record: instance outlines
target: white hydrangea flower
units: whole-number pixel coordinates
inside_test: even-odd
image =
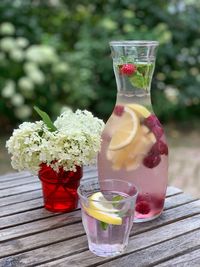
[[[12,155],[11,159],[11,163],[14,169],[22,170],[26,169],[34,171],[33,172],[38,170],[39,162],[40,164],[39,154],[40,148],[41,138],[39,135],[39,133],[43,127],[43,122],[37,122],[33,123],[25,122],[25,123],[20,124],[19,129],[14,130],[13,134],[10,138],[6,143],[6,147],[8,148],[8,152]]]
[[[17,38],[16,39],[16,43],[18,47],[23,48],[27,47],[29,44],[29,43],[28,39],[27,39],[23,37],[19,37]]]
[[[26,62],[24,65],[24,70],[27,74],[33,71],[38,70],[38,65],[32,62]]]
[[[44,64],[52,63],[56,62],[58,58],[57,56],[54,48],[50,46],[44,45],[33,45],[27,49],[27,51],[26,56],[27,60],[43,65]]]
[[[45,79],[45,77],[42,71],[38,69],[36,70],[35,70],[31,72],[30,72],[27,74],[30,80],[34,83],[40,85],[44,83]]]
[[[63,62],[58,62],[58,63],[53,65],[53,71],[56,73],[66,73],[69,69],[69,65],[67,63]]]
[[[0,43],[0,47],[3,51],[8,52],[13,50],[17,48],[16,47],[15,39],[11,37],[5,37],[1,39]]]
[[[59,167],[63,167],[66,171],[71,170],[76,171],[76,165],[80,166],[95,163],[97,153],[100,149],[101,135],[104,125],[103,121],[96,118],[88,111],[82,111],[78,110],[74,114],[71,110],[67,110],[57,118],[54,124],[57,128],[57,131],[53,132],[49,131],[43,122],[27,123],[21,124],[17,130],[14,130],[13,134],[7,142],[6,145],[10,154],[12,154],[12,167],[19,170],[29,170],[36,173],[39,171],[41,163],[45,163],[50,166],[55,170],[58,171]]]
[[[27,77],[21,77],[18,82],[18,86],[23,90],[32,91],[34,89],[34,85],[31,79]]]
[[[10,80],[9,79],[6,83],[5,87],[3,88],[1,94],[4,98],[8,98],[12,97],[12,96],[15,92],[15,86],[16,88],[14,81]]]
[[[60,115],[54,123],[57,128],[62,132],[66,132],[66,130],[69,134],[72,130],[72,133],[76,133],[80,131],[80,129],[87,133],[91,134],[91,131],[95,132],[94,133],[98,132],[102,130],[102,124],[98,124],[99,119],[94,117],[92,113],[86,110],[82,111],[78,109],[74,114],[72,111],[73,110],[68,109]],[[96,122],[99,127],[95,128],[94,129],[94,125]],[[69,117],[70,119],[70,120],[68,119]],[[87,119],[87,123],[86,121]]]
[[[0,27],[0,33],[4,35],[11,35],[15,33],[15,28],[13,24],[9,22],[5,22],[1,24]]]
[[[16,117],[23,120],[24,119],[28,119],[26,118],[30,117],[32,111],[30,107],[27,105],[24,105],[17,107],[15,110]]]
[[[172,103],[177,104],[178,100],[179,93],[178,89],[173,87],[167,86],[164,92],[167,99]]]
[[[17,106],[17,107],[22,105],[24,102],[24,98],[21,94],[17,93],[13,95],[11,99],[11,103],[15,106]]]
[[[24,55],[25,55],[23,50],[19,49],[14,49],[16,50],[11,50],[10,53],[10,58],[15,61],[18,62],[19,62],[23,61],[24,57]]]

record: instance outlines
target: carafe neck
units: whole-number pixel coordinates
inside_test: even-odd
[[[113,67],[116,79],[118,93],[125,95],[132,95],[140,97],[140,96],[149,95],[150,91],[151,82],[154,70],[155,65],[156,51],[158,43],[154,41],[114,41],[110,43],[113,61]]]
[[[117,95],[116,101],[116,105],[124,105],[122,106],[129,104],[138,104],[146,107],[149,111],[153,112],[151,101],[150,93],[146,93],[142,95],[143,94],[133,94],[129,92],[118,92]]]

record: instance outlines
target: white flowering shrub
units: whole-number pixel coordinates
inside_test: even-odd
[[[51,115],[59,114],[62,107],[67,105],[76,108],[87,108],[90,102],[89,99],[94,98],[94,93],[82,82],[81,88],[77,82],[77,66],[72,66],[73,70],[69,67],[71,61],[70,56],[66,57],[66,52],[60,52],[56,50],[56,48],[48,44],[33,44],[28,39],[23,36],[18,36],[17,31],[18,30],[11,22],[5,22],[0,24],[0,70],[1,74],[0,79],[0,124],[1,122],[2,116],[7,117],[7,121],[10,121],[12,124],[32,118],[32,106],[36,105],[40,106],[44,109]],[[79,79],[84,79],[84,69],[83,72],[79,73]],[[75,75],[72,77],[71,72]]]
[[[78,110],[74,113],[68,109],[59,116],[54,123],[55,130],[51,131],[43,121],[37,121],[33,123],[27,122],[22,123],[19,128],[14,130],[13,134],[6,143],[9,153],[12,154],[11,163],[13,168],[19,170],[28,170],[36,173],[39,171],[41,163],[45,163],[50,166],[55,170],[58,171],[59,167],[63,167],[66,171],[71,170],[75,171],[77,166],[87,165],[95,162],[96,156],[100,148],[101,139],[101,135],[104,125],[103,121],[95,117],[89,112],[85,110],[84,111]]]

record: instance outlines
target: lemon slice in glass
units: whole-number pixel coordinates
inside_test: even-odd
[[[151,114],[149,110],[145,107],[143,105],[137,104],[128,104],[127,106],[137,113],[141,118],[141,116],[145,118],[146,118],[150,116]]]
[[[101,192],[95,192],[89,199],[89,207],[86,207],[84,206],[85,211],[92,217],[102,222],[109,224],[117,225],[121,225],[122,223],[122,218],[118,216],[117,211],[118,213],[118,210],[114,208],[112,204],[107,200],[106,200]]]
[[[133,110],[128,107],[125,107],[123,113],[118,121],[118,126],[112,137],[111,141],[109,145],[109,150],[117,150],[123,148],[131,143],[134,138],[135,137],[138,130],[139,124],[139,120],[136,114]]]

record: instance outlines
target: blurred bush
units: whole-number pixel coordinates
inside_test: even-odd
[[[159,41],[160,45],[152,88],[152,94],[155,111],[162,119],[167,121],[171,119],[177,120],[200,116],[200,73],[199,69],[200,61],[199,49],[200,45],[200,15],[200,2],[192,0],[179,1],[145,0],[136,1],[132,0],[115,1],[111,0],[80,0],[76,1],[58,0],[14,0],[1,0],[0,7],[0,125],[13,126],[17,123],[24,120],[33,119],[32,106],[37,105],[44,109],[52,116],[58,114],[63,105],[89,109],[102,118],[108,118],[115,102],[116,88],[108,42],[114,39],[155,39]]]

